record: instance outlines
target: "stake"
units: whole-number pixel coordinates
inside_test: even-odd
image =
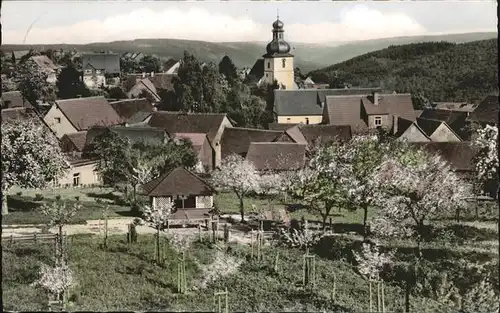
[[[378,281],[377,284],[377,312],[380,312],[381,310],[381,297],[380,292],[381,294],[380,287],[380,281]]]
[[[370,279],[369,284],[369,312],[373,312],[372,294],[372,283]]]
[[[106,215],[104,225],[105,230],[104,228],[104,246],[106,250],[107,248],[108,231],[108,218]]]
[[[382,312],[385,313],[385,298],[384,287],[384,283],[382,282],[381,286],[382,302]]]
[[[336,275],[337,274],[333,273],[333,284],[332,297],[332,301],[335,301],[336,295]]]
[[[198,224],[198,229],[199,241],[202,242],[201,226],[201,224]]]
[[[251,247],[251,259],[253,259],[254,255],[254,246],[253,242],[254,234],[255,233],[251,232],[251,245],[250,243]]]

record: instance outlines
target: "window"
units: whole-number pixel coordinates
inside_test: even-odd
[[[267,67],[269,70],[270,66],[270,62],[267,63]]]
[[[79,186],[80,184],[80,173],[74,173],[73,176],[73,186]]]
[[[375,116],[374,119],[374,125],[377,127],[382,126],[382,117],[379,116]]]
[[[267,72],[265,76],[268,77],[268,73]]]
[[[57,124],[60,124],[61,123],[61,119],[59,117],[55,117],[57,118],[54,118],[54,122]]]
[[[306,123],[307,126],[309,123],[309,118],[306,117],[305,119]]]
[[[282,59],[282,67],[285,68],[286,66],[286,59]]]
[[[287,118],[287,123],[290,123],[291,122],[291,118]]]

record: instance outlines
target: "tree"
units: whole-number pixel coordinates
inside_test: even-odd
[[[141,72],[141,68],[138,62],[128,57],[121,57],[120,60],[120,67],[122,74],[132,74]]]
[[[70,63],[64,68],[63,68],[57,77],[56,85],[58,90],[57,93],[58,98],[63,99],[68,99],[82,97],[90,97],[90,92],[83,82],[81,78],[81,73]]]
[[[498,151],[498,127],[496,126],[487,125],[483,128],[478,130],[474,139],[475,146],[479,148],[479,152],[475,157],[476,178],[478,183],[482,188],[484,190],[487,185],[493,181],[498,182],[498,170],[499,166]]]
[[[261,195],[266,197],[268,201],[268,205],[267,210],[272,216],[276,216],[272,206],[273,201],[281,194],[286,190],[287,184],[285,180],[287,177],[278,173],[269,172],[271,173],[265,173],[260,175],[258,183],[257,193]],[[276,218],[272,218],[273,220]]]
[[[35,118],[30,118],[26,119],[20,119],[13,121],[2,122],[1,126],[2,138],[1,146],[2,178],[2,215],[8,214],[7,197],[7,193],[12,186],[18,186],[22,188],[44,188],[59,178],[65,173],[69,166],[61,150],[57,139],[48,129],[48,128]]]
[[[300,171],[299,177],[295,182],[292,192],[293,195],[302,199],[308,203],[308,209],[314,213],[322,216],[323,230],[326,230],[326,221],[331,214],[333,208],[339,207],[346,202],[345,198],[346,190],[345,191],[347,169],[340,163],[342,151],[337,143],[330,146],[321,147],[312,157],[306,169]]]
[[[346,179],[347,191],[349,202],[351,208],[360,208],[364,211],[363,218],[363,231],[364,239],[366,239],[368,234],[368,209],[374,205],[374,194],[378,191],[378,187],[374,184],[371,178],[377,168],[381,163],[384,156],[389,152],[389,145],[380,142],[378,136],[355,136],[347,143],[341,147],[342,151],[339,155],[340,157],[340,166],[344,166],[348,179]]]
[[[17,65],[17,68],[15,72],[15,77],[19,84],[19,88],[24,98],[30,103],[36,105],[38,100],[44,101],[48,101],[55,100],[55,93],[54,89],[47,81],[47,74],[40,71],[34,63],[35,62],[27,61]]]
[[[50,204],[44,204],[41,209],[41,212],[45,215],[50,218],[48,225],[51,227],[57,227],[58,229],[59,250],[57,253],[56,257],[58,260],[57,264],[63,264],[65,259],[65,255],[63,237],[63,227],[71,222],[72,219],[81,208],[81,205],[78,203],[74,203],[69,206],[64,202],[59,199],[54,202]]]
[[[11,61],[12,65],[15,65],[16,63],[16,58],[14,52],[15,51],[12,51],[11,56]]]
[[[236,154],[231,154],[222,161],[220,168],[213,172],[212,178],[215,185],[223,188],[232,190],[236,195],[238,197],[241,217],[242,222],[244,222],[244,198],[249,192],[257,190],[258,188],[259,177],[254,166],[251,162]]]
[[[109,89],[108,92],[110,99],[126,99],[128,98],[126,93],[119,87],[113,87]]]
[[[190,143],[186,140],[170,141],[166,143],[150,144],[142,142],[132,142],[127,138],[122,136],[108,128],[104,130],[94,138],[92,142],[84,151],[84,155],[88,157],[95,157],[100,160],[96,168],[102,177],[105,184],[116,186],[124,183],[133,187],[133,198],[135,201],[136,189],[137,185],[147,178],[144,172],[149,172],[149,177],[156,177],[179,166],[191,167],[196,165],[197,159]],[[142,173],[140,179],[138,171]]]
[[[147,73],[154,72],[158,73],[159,71],[160,73],[161,65],[160,59],[154,56],[150,55],[145,55],[139,62],[138,64],[141,71]]]
[[[400,235],[402,230],[416,239],[416,257],[421,258],[420,244],[426,231],[424,223],[428,219],[436,218],[440,214],[455,210],[457,206],[466,207],[465,199],[471,195],[470,187],[465,184],[442,158],[438,155],[432,155],[423,150],[410,147],[406,144],[401,151],[396,151],[386,158],[377,169],[373,178],[380,191],[374,198],[379,208],[379,215],[371,222],[375,231],[383,235]],[[412,228],[404,222],[408,219],[414,224]]]
[[[144,206],[144,218],[147,223],[152,227],[156,229],[157,233],[156,234],[156,244],[157,248],[156,251],[157,253],[156,258],[157,262],[160,262],[160,232],[167,224],[171,213],[174,208],[174,203],[170,198],[161,205],[156,205],[152,207],[148,206]]]
[[[239,78],[238,77],[237,69],[232,60],[226,55],[225,55],[220,62],[218,66],[219,73],[225,76],[225,77],[230,83]]]
[[[74,284],[74,275],[72,271],[67,264],[63,264],[52,267],[42,264],[39,273],[40,278],[31,284],[31,285],[36,287],[40,287],[44,290],[55,296],[60,300],[62,296],[63,306],[65,300],[63,296],[66,291]]]

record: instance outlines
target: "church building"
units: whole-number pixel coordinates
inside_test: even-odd
[[[291,90],[298,89],[294,79],[294,56],[290,53],[291,47],[284,39],[284,23],[278,19],[272,24],[273,28],[273,39],[266,47],[266,54],[262,56],[264,58],[257,61],[249,75],[254,75],[259,81],[259,83],[267,83],[272,84],[276,80],[280,86],[280,89]]]

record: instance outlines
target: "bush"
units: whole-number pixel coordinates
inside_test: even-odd
[[[80,196],[75,196],[75,200],[78,201],[80,200]]]
[[[57,200],[61,200],[61,195],[56,195],[55,199]]]
[[[18,196],[22,196],[22,191],[20,191],[15,194]]]
[[[44,198],[42,194],[38,193],[37,193],[34,198],[34,201],[42,201]]]

